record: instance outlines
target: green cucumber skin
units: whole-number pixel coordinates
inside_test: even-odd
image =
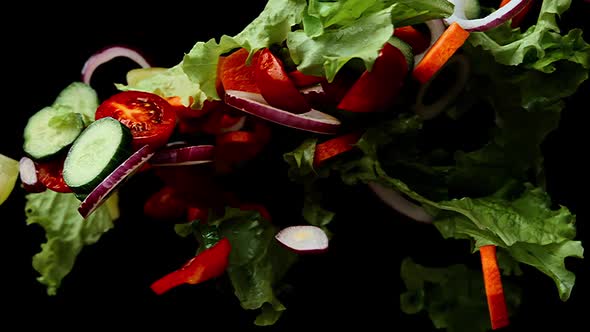
[[[390,44],[400,50],[404,56],[408,65],[409,71],[411,71],[414,66],[414,54],[411,46],[410,45],[399,38],[395,36],[393,36],[388,40],[389,44]]]
[[[111,121],[102,119],[111,119],[117,122],[120,126],[122,138],[120,143],[110,161],[102,170],[100,173],[94,176],[92,180],[81,185],[75,186],[68,184],[68,174],[71,172],[75,172],[76,165],[71,165],[68,161],[68,157],[76,144],[76,140],[71,147],[64,163],[64,179],[74,194],[80,201],[84,200],[89,193],[93,190],[115,169],[132,154],[131,144],[132,136],[130,129],[118,121],[112,118],[103,118],[92,123],[86,130],[95,130],[98,125],[99,127],[102,121]],[[83,133],[78,137],[82,137]]]
[[[39,137],[39,133],[38,128],[42,127],[47,128],[49,127],[49,121],[41,123],[45,119],[41,118],[52,114],[57,115],[66,113],[70,113],[63,108],[45,107],[30,117],[24,130],[23,137],[24,138],[23,149],[25,155],[36,161],[44,161],[52,159],[53,157],[66,151],[84,129],[83,117],[79,114],[77,114],[77,122],[71,129],[71,134],[70,138],[64,140],[55,145],[47,144],[43,137]],[[42,140],[41,144],[47,148],[42,151],[34,147],[34,140]],[[59,134],[57,130],[55,134]]]

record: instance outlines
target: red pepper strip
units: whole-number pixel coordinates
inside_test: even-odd
[[[160,295],[173,288],[183,284],[197,284],[221,276],[225,271],[228,265],[229,254],[231,250],[231,246],[227,238],[223,238],[213,246],[203,251],[191,259],[181,268],[166,275],[151,284],[151,288],[156,294]]]
[[[234,125],[241,120],[244,114],[234,115],[227,110],[229,106],[225,105],[224,107],[216,110],[207,116],[202,125],[201,129],[204,133],[213,135],[217,135],[222,134],[226,130]]]
[[[410,45],[412,49],[413,54],[419,54],[425,51],[429,47],[430,43],[430,38],[424,33],[418,30],[411,26],[402,26],[404,27],[394,28],[394,35]]]
[[[323,162],[340,154],[348,151],[354,149],[354,144],[358,141],[362,134],[355,132],[333,138],[326,141],[322,143],[316,145],[314,157],[313,166],[316,167],[320,166]]]
[[[496,246],[492,245],[488,245],[480,247],[480,253],[484,283],[488,305],[492,329],[498,329],[509,325],[508,313],[503,290],[500,271],[498,266],[496,254]]]
[[[304,74],[297,70],[293,70],[288,73],[288,75],[293,83],[297,88],[302,88],[314,85],[325,81],[325,78],[318,76],[308,75]]]
[[[261,93],[256,83],[254,71],[258,53],[254,54],[250,63],[246,63],[249,54],[248,50],[242,48],[227,56],[221,63],[218,73],[224,91],[227,90],[234,90],[257,93]]]
[[[271,105],[280,109],[293,113],[304,113],[310,110],[310,106],[302,94],[297,88],[285,70],[282,61],[277,57],[267,48],[260,50],[255,71],[256,83],[264,99]]]
[[[370,71],[366,70],[358,79],[346,94],[338,105],[338,109],[354,112],[369,112],[382,111],[392,106],[404,82],[409,70],[408,65],[402,52],[391,44],[385,43]]]
[[[191,221],[199,220],[203,222],[207,222],[209,213],[208,209],[202,207],[190,206],[192,207],[188,207],[186,214],[188,223],[189,222],[193,222]]]
[[[177,191],[174,187],[169,186],[165,186],[151,195],[144,204],[143,211],[146,216],[153,219],[158,220],[184,221],[188,203],[183,195]]]

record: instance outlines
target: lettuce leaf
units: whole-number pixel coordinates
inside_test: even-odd
[[[481,270],[472,269],[462,264],[457,264],[445,267],[425,267],[416,263],[410,258],[405,258],[401,263],[400,275],[407,290],[400,295],[400,306],[402,311],[407,314],[417,314],[426,311],[434,326],[438,329],[444,328],[448,331],[486,331],[491,330],[489,315],[483,280]],[[514,284],[503,279],[504,294],[508,309],[509,315],[513,315],[521,304],[521,292]]]
[[[112,203],[105,203],[97,209],[87,218],[83,219],[78,212],[80,202],[72,193],[59,193],[49,190],[40,193],[26,194],[26,200],[25,211],[28,225],[39,224],[45,231],[47,242],[41,245],[41,251],[33,257],[33,267],[40,274],[38,281],[47,286],[47,295],[56,295],[62,281],[72,269],[77,256],[85,246],[96,243],[102,235],[113,227],[113,222],[118,215],[118,208]],[[115,192],[108,200],[116,203],[117,196]]]

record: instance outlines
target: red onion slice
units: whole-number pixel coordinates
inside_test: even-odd
[[[21,183],[24,189],[29,193],[37,193],[45,191],[47,189],[45,185],[39,180],[38,175],[38,171],[35,164],[33,160],[27,157],[22,157],[19,161],[19,175]]]
[[[318,253],[326,251],[328,248],[329,240],[326,233],[319,227],[311,225],[298,225],[294,226],[291,226],[284,228],[275,235],[276,240],[278,241],[287,248],[299,254],[310,253]]]
[[[135,62],[143,68],[151,67],[146,59],[138,52],[130,48],[122,46],[110,46],[96,53],[89,57],[83,66],[82,71],[82,81],[87,84],[90,84],[92,76],[97,67],[118,57],[125,57]]]
[[[172,166],[191,165],[212,162],[215,148],[213,145],[198,145],[192,146],[166,148],[161,150],[155,153],[155,154],[150,160],[150,164],[153,166]]]
[[[446,29],[443,21],[439,19],[434,19],[436,20],[432,20],[425,22],[425,23],[429,30],[430,34],[430,43],[427,49],[420,53],[414,56],[414,66],[418,64],[429,50],[440,37]]]
[[[452,101],[460,94],[468,80],[470,68],[470,63],[466,56],[459,54],[455,54],[445,65],[445,67],[453,66],[457,66],[457,78],[452,86],[446,90],[444,95],[435,102],[426,106],[423,102],[423,99],[431,84],[440,73],[445,73],[444,69],[438,71],[432,79],[420,86],[415,103],[413,106],[414,111],[424,119],[427,120],[434,118],[447,108]]]
[[[78,209],[79,212],[82,216],[85,219],[101,205],[110,195],[117,188],[130,176],[142,167],[154,154],[154,153],[149,145],[145,145],[136,151],[112,172],[83,200]]]
[[[399,192],[391,188],[386,187],[376,182],[369,182],[368,185],[373,192],[385,203],[390,207],[402,214],[409,217],[414,220],[426,223],[432,223],[433,217],[425,211],[422,207],[411,202],[400,194]]]
[[[510,19],[520,12],[531,0],[512,0],[505,5],[483,18],[471,19],[467,19],[465,13],[465,5],[466,0],[450,0],[448,1],[454,4],[454,11],[452,15],[444,20],[447,25],[449,25],[454,22],[458,23],[464,30],[472,32],[485,31],[496,27]]]
[[[244,127],[246,120],[247,117],[245,116],[241,116],[238,121],[234,124],[228,127],[225,127],[220,129],[220,133],[224,133],[236,131],[240,130]]]
[[[233,90],[225,90],[225,100],[226,104],[247,113],[258,117],[284,126],[321,134],[336,134],[340,126],[340,121],[332,116],[313,109],[308,112],[299,114],[291,113],[286,111],[269,105],[260,94]]]

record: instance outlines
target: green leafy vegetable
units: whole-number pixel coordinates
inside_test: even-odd
[[[113,227],[113,214],[109,210],[109,205],[102,205],[86,219],[82,218],[78,212],[79,201],[72,193],[59,193],[49,190],[40,193],[28,194],[25,209],[28,225],[38,224],[45,230],[47,242],[41,245],[42,250],[33,257],[33,266],[40,275],[37,280],[47,286],[47,294],[55,295],[60,286],[63,279],[73,268],[77,256],[85,246],[96,243],[104,233]],[[115,193],[112,197],[116,197]]]

